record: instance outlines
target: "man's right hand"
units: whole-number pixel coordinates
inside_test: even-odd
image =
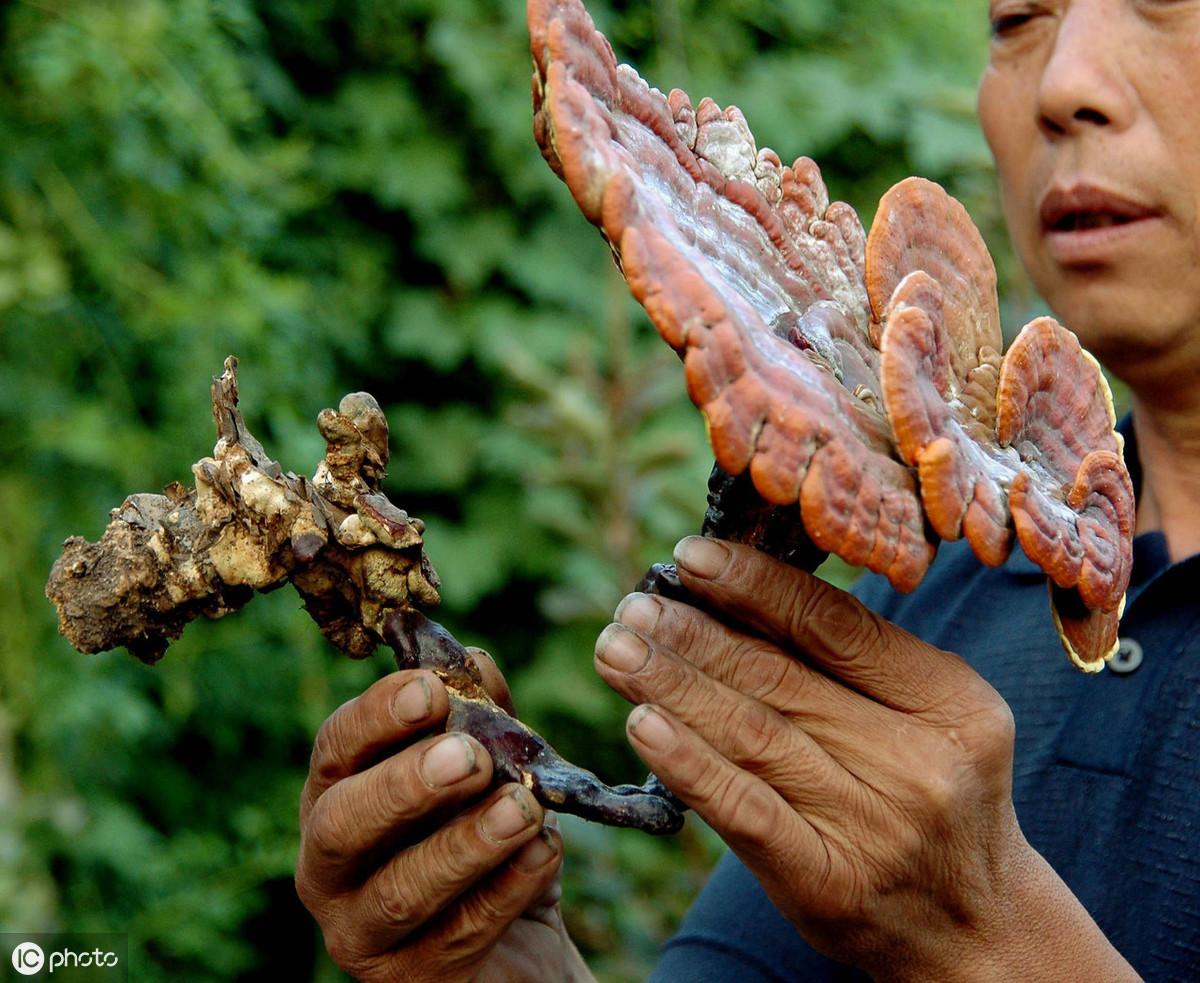
[[[318,732],[300,807],[301,844],[296,877],[298,895],[320,924],[330,956],[346,971],[363,980],[448,981],[568,980],[586,978],[586,969],[566,934],[558,905],[562,841],[530,791],[515,783],[488,792],[493,774],[491,758],[479,742],[463,734],[432,733],[443,728],[449,710],[446,689],[432,672],[417,670],[392,673],[331,714]],[[512,707],[504,680],[487,654],[472,650],[490,692],[502,706]]]

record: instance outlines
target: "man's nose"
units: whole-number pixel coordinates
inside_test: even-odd
[[[1129,126],[1134,116],[1135,94],[1123,67],[1132,35],[1118,23],[1128,12],[1125,0],[1068,0],[1060,20],[1051,55],[1044,68],[1039,86],[1037,107],[1039,128],[1051,139],[1083,133],[1090,128],[1109,127],[1119,130]]]

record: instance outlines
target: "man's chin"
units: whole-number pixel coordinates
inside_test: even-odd
[[[1042,290],[1043,295],[1058,319],[1078,336],[1081,344],[1106,365],[1120,373],[1121,361],[1168,357],[1196,330],[1200,309],[1190,314],[1164,306],[1164,298],[1178,298],[1179,294],[1164,287],[1156,289],[1152,283],[1129,284],[1112,277],[1077,275]]]

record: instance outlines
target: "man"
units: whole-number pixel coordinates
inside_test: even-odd
[[[633,594],[597,643],[597,670],[634,703],[628,734],[643,759],[732,847],[660,964],[656,979],[773,980],[872,976],[931,979],[1196,978],[1200,971],[1200,807],[1196,793],[1200,727],[1200,259],[1200,0],[993,0],[991,57],[980,88],[979,115],[999,168],[1007,219],[1020,255],[1052,308],[1133,391],[1127,453],[1138,492],[1138,539],[1119,671],[1085,679],[1067,666],[1044,619],[1045,588],[1019,555],[999,570],[983,568],[961,544],[948,544],[920,590],[902,599],[871,577],[857,591],[867,604],[743,548],[688,538],[675,554],[698,608]],[[492,780],[486,752],[468,737],[441,734],[379,759],[437,724],[447,712],[445,692],[430,673],[394,673],[336,712],[319,734],[304,798],[297,889],[320,923],[335,960],[364,979],[589,979],[562,926],[554,892],[561,842],[525,789],[509,785],[476,801]],[[493,665],[479,657],[494,693],[506,692]]]

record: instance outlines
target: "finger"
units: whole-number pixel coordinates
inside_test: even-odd
[[[848,593],[746,546],[691,536],[677,544],[675,556],[681,579],[698,601],[787,647],[796,647],[821,668],[856,689],[893,708],[912,712],[937,711],[949,698],[958,702],[965,692],[975,699],[986,683],[957,656],[928,645],[870,611]]]
[[[531,920],[538,921],[551,927],[557,927],[562,916],[558,909],[563,893],[561,876],[561,864],[556,864],[553,869],[553,875],[542,892],[523,913],[523,917]],[[558,851],[562,853],[562,839],[556,811],[546,809],[544,813],[542,835],[550,835]],[[530,849],[528,844],[523,850]]]
[[[774,709],[707,676],[678,655],[644,639],[623,625],[611,625],[602,633],[596,647],[596,669],[603,679],[633,703],[652,703],[665,708],[714,748],[723,758],[763,779],[789,802],[823,810],[845,793],[847,776],[832,757],[799,727],[792,725]]]
[[[882,773],[911,773],[924,747],[915,734],[912,715],[892,709],[801,663],[771,642],[740,632],[687,604],[642,594],[631,594],[617,607],[616,618],[657,650],[672,651],[703,674],[751,699],[778,710],[793,729],[798,726],[847,773],[869,784]],[[707,734],[702,722],[698,727],[685,712],[678,714],[732,760],[743,763]],[[674,711],[674,702],[651,691],[632,698],[647,702],[660,702]],[[727,721],[723,711],[715,711],[712,719]],[[744,725],[754,734],[753,715]]]
[[[302,829],[297,877],[329,894],[358,883],[380,851],[405,838],[406,830],[483,792],[491,782],[493,770],[489,754],[477,740],[462,734],[447,734],[425,740],[362,772],[337,782],[316,800]]]
[[[333,784],[375,763],[390,750],[443,722],[449,709],[445,688],[433,673],[426,670],[409,670],[393,673],[377,681],[357,697],[340,706],[322,725],[315,738],[308,776],[301,798],[301,821],[302,825],[314,802]]]
[[[544,812],[528,789],[511,783],[425,839],[393,857],[368,879],[364,887],[351,898],[344,914],[358,927],[358,939],[368,952],[384,952],[430,922],[433,917],[499,867],[539,833]],[[514,918],[536,899],[544,885],[538,881],[512,914]]]
[[[780,856],[821,857],[826,854],[819,832],[804,815],[796,812],[772,787],[751,772],[738,768],[681,721],[659,706],[643,705],[632,710],[627,722],[627,733],[636,752],[673,793],[705,820],[740,857],[774,857],[777,866]]]
[[[705,675],[750,699],[773,708],[798,725],[844,767],[856,772],[866,741],[877,742],[880,727],[893,731],[898,724],[892,711],[799,661],[774,643],[737,630],[688,604],[635,592],[623,600],[615,612],[617,621],[657,648],[674,653]],[[660,702],[674,710],[673,703],[648,692],[636,698],[648,702]],[[681,715],[692,726],[696,726],[685,715]]]
[[[440,960],[438,980],[473,979],[472,970],[519,918],[529,918],[530,909],[552,890],[557,881],[562,859],[562,844],[558,832],[544,827],[492,875],[467,892],[453,905],[434,919],[412,947],[410,963],[418,966],[432,958]],[[543,916],[543,924],[552,924]],[[417,978],[414,974],[401,978]]]
[[[617,606],[614,619],[657,646],[677,653],[705,674],[746,695],[788,714],[846,717],[862,698],[851,694],[842,685],[807,666],[773,642],[738,630],[688,604],[642,593],[632,593]]]
[[[516,717],[515,706],[506,680],[491,655],[484,649],[472,646],[465,650],[474,661],[480,672],[484,686],[491,698],[509,715]]]
[[[635,750],[666,785],[719,835],[753,874],[782,912],[808,913],[819,910],[829,897],[842,897],[853,874],[846,860],[845,822],[830,822],[819,816],[794,810],[770,787],[750,773],[733,765],[690,729],[660,707],[645,705],[635,708],[628,718],[627,731]]]

